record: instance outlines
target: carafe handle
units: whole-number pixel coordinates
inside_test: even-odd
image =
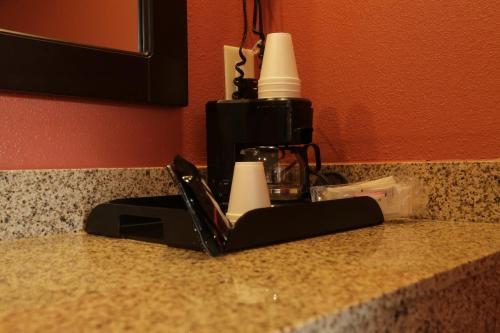
[[[313,169],[312,170],[308,163],[307,164],[308,170],[309,168],[309,173],[313,174],[317,174],[321,169],[321,161],[320,150],[319,146],[313,143],[306,145],[306,157],[307,155],[307,151],[311,146],[313,149],[314,153],[315,165]]]

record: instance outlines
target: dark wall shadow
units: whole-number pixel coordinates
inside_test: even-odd
[[[376,130],[374,124],[374,114],[366,107],[362,104],[354,104],[349,109],[342,110],[332,106],[315,108],[315,135],[314,140],[321,146],[323,159],[324,162],[365,161],[370,161],[377,160],[380,155]]]

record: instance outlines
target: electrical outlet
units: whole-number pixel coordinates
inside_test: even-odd
[[[239,47],[224,45],[224,55],[225,77],[225,99],[228,100],[232,99],[232,94],[236,91],[236,87],[233,82],[234,78],[239,76],[239,74],[235,68],[236,64],[241,61],[239,54]],[[244,72],[244,78],[255,78],[255,56],[251,49],[243,49],[243,52],[247,60],[246,64],[240,67]]]

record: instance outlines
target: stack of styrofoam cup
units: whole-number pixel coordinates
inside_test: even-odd
[[[267,35],[266,42],[266,46],[264,54],[260,78],[258,82],[258,95],[259,99],[270,98],[301,98],[301,82],[298,75],[291,35],[288,33],[272,33]]]
[[[231,222],[234,223],[247,211],[259,208],[270,207],[270,202],[269,191],[268,191],[263,162],[236,162],[235,164],[231,187],[228,210],[226,215]]]

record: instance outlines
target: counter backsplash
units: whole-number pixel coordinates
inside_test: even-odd
[[[85,218],[97,204],[118,198],[163,195],[177,193],[164,168],[127,168],[121,169],[20,170],[8,171],[0,171],[0,240],[82,231]],[[470,162],[466,162],[353,164],[330,164],[323,167],[344,174],[352,182],[392,175],[404,179],[410,177],[420,180],[429,195],[427,209],[415,217],[425,219],[500,223],[499,161],[484,161]]]

